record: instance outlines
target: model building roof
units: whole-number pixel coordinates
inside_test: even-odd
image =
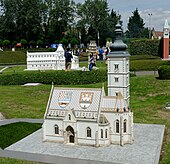
[[[69,112],[71,112],[75,117],[75,118],[80,120],[83,119],[91,119],[95,121],[99,121],[101,116],[101,112],[126,112],[129,110],[121,93],[119,92],[117,96],[105,96],[104,88],[97,89],[95,88],[62,88],[52,87],[52,88],[48,104],[46,109],[45,118],[62,119],[64,119],[65,115]]]

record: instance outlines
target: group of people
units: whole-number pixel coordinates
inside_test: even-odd
[[[96,56],[99,57],[95,60],[99,59],[100,60],[105,60],[106,64],[107,62],[107,55],[109,54],[110,50],[108,47],[104,50],[101,48],[100,47],[98,51],[97,49]],[[96,66],[95,61],[93,54],[93,53],[90,54],[89,65],[89,70],[91,71],[93,68],[93,66]]]
[[[104,48],[99,48],[99,50],[95,53],[97,53],[99,61],[100,60],[106,60],[107,58],[107,56],[110,51],[108,47],[107,46],[105,50],[102,49]]]
[[[68,49],[65,51],[65,70],[69,70],[71,69],[71,65],[73,56],[71,51],[70,48],[66,48]],[[89,63],[89,67],[88,65],[89,71],[92,71],[93,67],[96,66],[94,55],[93,53],[90,54]],[[109,52],[109,50],[107,47],[105,51],[103,49],[99,49],[98,53],[99,51],[98,57],[99,55],[99,60],[103,60],[103,54],[105,54],[105,59],[107,59],[107,56]]]

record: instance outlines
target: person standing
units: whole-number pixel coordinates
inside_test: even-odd
[[[66,70],[70,70],[71,69],[71,65],[72,59],[73,58],[72,54],[69,47],[68,49],[67,47],[67,51],[65,53],[65,68]]]
[[[99,60],[103,60],[103,54],[104,52],[102,48],[100,48],[99,51]]]
[[[95,63],[93,53],[92,54],[91,52],[90,57],[89,70],[92,71],[93,67],[94,65],[95,67]]]

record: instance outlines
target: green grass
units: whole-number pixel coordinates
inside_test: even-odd
[[[170,115],[170,111],[167,111],[163,108],[165,107],[165,103],[170,101],[170,80],[159,80],[155,78],[152,76],[144,76],[142,77],[135,77],[131,78],[131,99],[130,97],[131,103],[131,109],[134,113],[134,122],[137,123],[158,124],[162,124],[166,126],[166,133],[163,148],[164,153],[162,153],[160,164],[163,164],[170,163]]]
[[[45,110],[49,95],[51,86],[49,85],[43,85],[34,87],[28,86],[0,86],[0,108],[0,112],[4,113],[7,117],[8,118],[42,118],[44,114],[44,110]]]
[[[8,51],[0,51],[0,65],[9,65],[13,64],[11,65],[16,64],[26,64],[26,53],[25,53],[21,51],[14,51],[16,52]]]
[[[15,159],[9,158],[0,158],[0,163],[3,164],[38,164],[38,162],[34,162],[22,160]]]
[[[130,69],[131,71],[152,70],[157,70],[160,65],[168,63],[167,61],[162,61],[159,56],[143,55],[133,55],[135,56],[130,56]],[[0,64],[1,66],[3,62],[6,65],[10,65],[17,64],[15,65],[22,64],[26,64],[26,56],[24,52],[22,51],[18,51],[14,52],[10,51],[3,51],[5,52],[0,52]],[[4,73],[8,74],[16,72],[21,72],[27,67],[25,66],[17,66],[15,67],[9,68],[2,73]],[[84,54],[80,56],[80,67],[86,66],[84,67],[88,68],[87,53],[81,53]],[[105,61],[97,61],[96,64],[98,68],[102,69],[106,69],[107,65],[106,66]]]
[[[4,73],[7,74],[11,74],[19,72],[17,73],[22,72],[24,71],[25,68],[26,70],[26,66],[10,66],[10,67],[4,70],[3,73],[4,75]]]
[[[105,61],[96,61],[96,67],[98,67],[98,68],[106,70],[107,66],[105,63]],[[83,61],[79,63],[80,68],[81,67],[85,67],[88,68],[88,61]]]
[[[131,61],[130,62],[130,70],[133,71],[144,71],[142,70],[149,71],[158,70],[158,69],[162,64],[166,63],[166,61],[158,60],[133,60]]]
[[[163,108],[165,107],[165,103],[170,101],[170,80],[160,80],[152,76],[140,76],[138,77],[131,77],[130,81],[131,87],[130,85],[131,93],[130,91],[131,97],[131,109],[134,113],[134,122],[137,123],[160,124],[166,125],[166,132],[165,139],[163,147],[163,151],[164,151],[160,164],[170,163],[170,155],[169,157],[170,151],[170,111],[167,111]],[[9,118],[43,118],[50,91],[51,85],[42,85],[34,87],[12,86],[0,86],[0,102],[0,112],[3,112]],[[95,84],[85,85],[72,85],[66,87],[88,87],[95,88],[95,87],[99,88],[104,84],[100,83]],[[104,83],[105,87],[107,86],[107,83]]]
[[[6,125],[0,126],[0,147],[3,149],[18,141],[32,133],[41,128],[41,124],[30,123],[22,122],[16,122],[18,123],[14,123]]]

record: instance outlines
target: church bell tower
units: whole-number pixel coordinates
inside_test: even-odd
[[[165,22],[163,32],[163,59],[165,60],[169,59],[169,27],[168,22],[166,19]]]
[[[111,51],[108,56],[108,96],[118,96],[118,94],[120,91],[129,107],[130,95],[129,89],[130,87],[130,82],[129,77],[130,79],[129,62],[129,58],[130,54],[126,51],[127,47],[127,46],[122,40],[122,31],[121,26],[119,23],[116,25],[115,36],[116,34],[116,39],[112,45],[110,47]]]

